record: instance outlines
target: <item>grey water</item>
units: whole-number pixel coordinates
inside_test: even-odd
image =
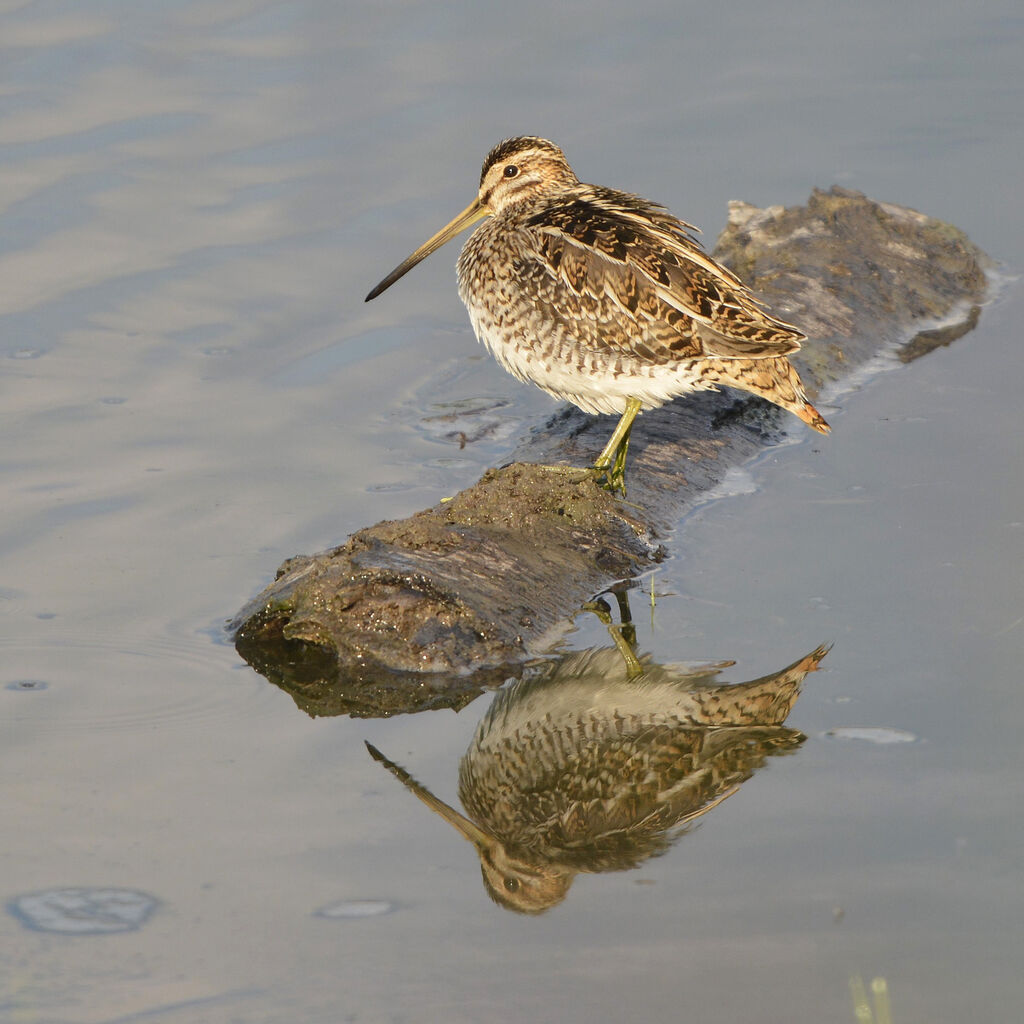
[[[1024,1000],[1024,846],[1019,808],[1024,716],[1024,467],[1021,460],[1022,318],[1024,111],[1024,14],[1017,3],[682,4],[289,3],[245,0],[0,3],[0,908],[0,1020],[96,1024],[113,1021],[310,1022],[659,1020],[853,1022],[850,977],[887,979],[895,1022],[1019,1021]],[[474,850],[367,756],[367,739],[454,805],[459,760],[489,703],[386,720],[313,719],[237,657],[220,627],[291,555],[327,548],[364,524],[410,514],[471,483],[555,408],[546,396],[507,377],[477,345],[455,292],[452,245],[367,307],[366,290],[473,198],[482,157],[499,138],[529,132],[558,141],[581,178],[648,195],[716,237],[730,200],[791,205],[833,182],[952,222],[999,261],[1000,292],[974,332],[912,364],[879,370],[825,405],[834,434],[772,449],[667,538],[671,558],[632,593],[640,647],[661,663],[734,661],[730,682],[775,672],[824,642],[834,645],[787,721],[808,736],[797,751],[772,761],[665,853],[632,871],[580,875],[563,903],[537,918],[510,914],[487,899]],[[106,935],[27,926],[20,909],[52,890],[126,890],[155,910]],[[580,614],[569,648],[609,644],[597,617]]]

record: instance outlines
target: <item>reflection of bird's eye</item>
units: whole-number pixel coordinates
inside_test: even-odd
[[[504,169],[504,176],[507,178],[512,178],[519,174],[519,170],[518,166],[514,165],[507,165]]]
[[[504,885],[507,891],[511,893],[517,892],[520,884],[518,879],[511,877],[504,878]]]

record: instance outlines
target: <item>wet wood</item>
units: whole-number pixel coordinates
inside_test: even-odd
[[[517,676],[531,660],[549,651],[583,603],[615,582],[639,574],[662,558],[665,532],[733,468],[805,425],[758,398],[731,392],[689,396],[639,418],[633,433],[627,475],[628,501],[608,495],[582,470],[598,454],[615,422],[564,408],[520,445],[510,465],[491,471],[455,498],[404,520],[382,522],[354,533],[347,542],[324,553],[287,560],[272,584],[240,612],[230,627],[238,649],[253,666],[292,693],[309,713],[380,714],[465,703],[483,687]],[[841,431],[843,418],[830,415],[829,400],[855,372],[880,355],[907,362],[972,330],[986,295],[988,259],[958,229],[919,213],[837,188],[813,193],[805,207],[758,209],[736,202],[714,253],[780,316],[804,329],[810,338],[794,358],[812,399]],[[808,432],[810,444],[829,442]]]

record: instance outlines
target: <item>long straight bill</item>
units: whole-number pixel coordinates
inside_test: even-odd
[[[364,742],[372,758],[382,764],[426,805],[450,824],[464,837],[482,851],[497,846],[497,840],[473,822],[443,802],[413,778],[408,771],[391,761],[369,742]]]
[[[421,246],[372,289],[364,301],[370,301],[382,293],[424,259],[471,224],[487,215],[487,211],[480,205],[479,199],[475,199],[471,204],[448,224]]]

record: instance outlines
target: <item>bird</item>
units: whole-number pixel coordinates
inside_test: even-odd
[[[687,393],[727,386],[757,395],[795,414],[817,432],[829,433],[829,424],[807,398],[801,377],[787,358],[807,337],[796,327],[770,314],[735,274],[708,255],[694,236],[698,229],[674,216],[663,206],[630,193],[580,182],[559,146],[538,136],[519,136],[499,142],[484,159],[477,196],[471,204],[388,274],[365,298],[369,303],[448,241],[479,220],[488,218],[467,240],[457,262],[458,290],[478,339],[511,374],[588,413],[621,415],[610,439],[591,467],[604,488],[625,493],[625,467],[631,429],[637,415]]]
[[[628,870],[665,851],[699,819],[726,800],[772,756],[794,751],[806,737],[784,725],[807,673],[816,670],[830,647],[823,645],[776,673],[743,684],[717,685],[714,678],[730,661],[690,669],[658,664],[644,653],[627,660],[618,645],[577,651],[559,660],[547,674],[519,681],[500,691],[480,723],[459,767],[458,793],[466,815],[445,803],[372,744],[366,743],[369,754],[476,848],[486,892],[502,908],[525,914],[541,914],[564,900],[577,874]]]

